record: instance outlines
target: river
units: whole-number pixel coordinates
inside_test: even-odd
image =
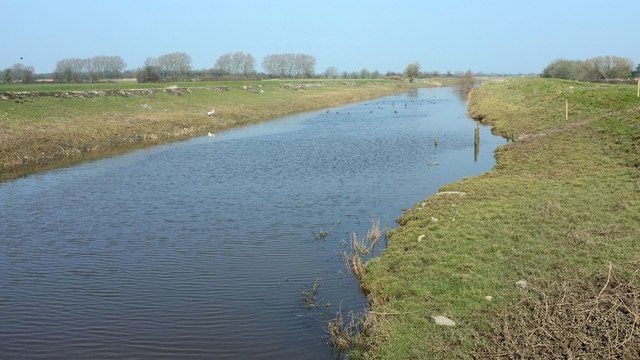
[[[494,165],[493,150],[506,142],[480,126],[480,147],[474,147],[475,122],[465,116],[466,107],[451,88],[425,89],[311,113],[307,113],[152,148],[0,183],[0,352],[2,358],[80,358],[335,359],[324,335],[327,321],[339,311],[363,311],[367,302],[339,254],[346,249],[351,233],[365,234],[374,220],[392,228],[401,211],[426,198],[444,184],[489,170]],[[316,283],[316,309],[306,308],[302,292],[309,293]]]

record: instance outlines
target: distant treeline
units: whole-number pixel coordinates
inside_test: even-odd
[[[616,79],[622,80],[640,76],[640,65],[633,71],[633,62],[628,58],[613,56],[600,56],[584,60],[571,60],[559,59],[552,62],[543,70],[542,77],[566,79],[584,81],[607,81]]]
[[[265,56],[261,64],[263,71],[259,72],[256,68],[256,60],[251,54],[239,51],[220,55],[211,69],[193,69],[191,56],[183,52],[175,52],[147,58],[141,67],[131,70],[126,70],[126,64],[120,56],[97,56],[89,58],[67,58],[57,61],[54,73],[36,73],[33,67],[17,63],[2,72],[1,83],[31,83],[37,81],[49,81],[63,83],[99,82],[135,78],[140,82],[223,80],[250,80],[276,78],[377,79],[390,79],[440,77],[464,77],[464,72],[420,72],[417,63],[409,65],[403,73],[390,71],[383,73],[377,70],[362,69],[358,71],[340,71],[334,66],[327,67],[324,72],[316,73],[316,58],[307,54],[291,53],[272,54]]]
[[[390,71],[384,73],[364,68],[358,71],[340,71],[334,66],[329,66],[321,73],[316,72],[316,58],[308,54],[292,53],[271,54],[266,56],[261,63],[263,71],[258,72],[255,58],[251,54],[238,51],[221,55],[214,63],[213,68],[205,69],[193,69],[191,56],[183,52],[174,52],[155,57],[147,58],[141,67],[127,71],[125,61],[119,56],[97,56],[89,58],[68,58],[59,60],[53,73],[36,73],[33,67],[18,63],[4,70],[0,79],[1,83],[31,83],[37,81],[51,81],[62,83],[95,82],[134,78],[141,82],[222,80],[285,78],[372,79],[409,79],[435,77],[450,77],[465,78],[467,74],[459,71],[442,73],[435,71],[428,72],[420,71],[417,63],[409,64],[406,70],[398,72]],[[640,66],[632,72],[633,63],[629,59],[611,56],[604,56],[586,60],[556,60],[544,69],[541,76],[590,81],[623,78],[640,75]],[[510,75],[508,74],[488,74],[476,73],[475,76]]]

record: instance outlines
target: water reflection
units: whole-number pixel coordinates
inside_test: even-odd
[[[474,130],[474,162],[477,162],[480,148],[480,132],[479,123],[480,122],[476,121],[476,127]]]

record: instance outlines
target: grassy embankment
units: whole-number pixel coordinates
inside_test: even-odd
[[[640,268],[640,103],[634,86],[617,86],[528,78],[485,83],[471,94],[469,101],[470,115],[492,125],[495,132],[516,140],[497,150],[495,168],[482,176],[466,178],[440,189],[465,193],[433,196],[409,210],[399,220],[401,226],[391,232],[388,246],[382,256],[367,263],[362,285],[369,297],[371,306],[359,347],[352,352],[353,358],[409,359],[494,358],[498,357],[527,358],[573,357],[602,358],[636,358],[640,353],[640,286],[637,272]],[[437,326],[431,317],[438,315],[446,316],[458,323],[453,327]],[[565,121],[565,98],[569,101],[569,120]]]
[[[109,95],[88,97],[22,96],[9,99],[0,99],[0,181],[37,171],[165,142],[178,140],[287,115],[383,96],[405,90],[416,85],[408,83],[382,80],[374,81],[275,81],[262,81],[159,84],[138,84],[129,82],[93,84],[0,85],[0,92],[85,92],[123,90],[134,88],[155,89],[172,86],[189,92],[177,95],[161,92],[150,94]],[[217,116],[210,117],[205,114],[213,108]]]

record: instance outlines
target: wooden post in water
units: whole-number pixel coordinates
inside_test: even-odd
[[[476,127],[474,130],[474,161],[477,162],[479,151],[480,139],[480,135],[479,122],[476,122]]]
[[[565,99],[565,120],[568,120],[569,118],[569,110],[568,99]]]

